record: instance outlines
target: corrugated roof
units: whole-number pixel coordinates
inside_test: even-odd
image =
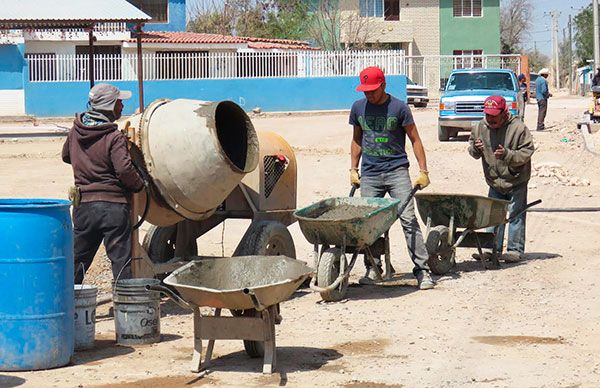
[[[264,49],[313,49],[308,42],[291,40],[248,37],[239,37],[227,35],[188,32],[167,32],[161,31],[159,32],[145,32],[142,36],[142,43],[157,43],[180,44],[234,44],[247,43],[249,48]],[[130,42],[135,42],[135,39],[131,39]]]
[[[79,27],[89,25],[95,22],[144,22],[150,20],[150,17],[125,0],[37,0],[2,0],[2,11],[0,15],[0,29],[39,28],[58,28]]]

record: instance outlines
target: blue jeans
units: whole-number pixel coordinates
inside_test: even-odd
[[[361,176],[361,197],[384,197],[387,193],[393,198],[400,199],[402,204],[408,197],[412,189],[410,177],[407,167],[401,167],[391,172],[382,174],[375,176]],[[414,264],[413,274],[417,274],[420,270],[429,270],[428,263],[428,254],[423,239],[422,233],[414,211],[414,202],[412,199],[403,212],[399,217],[402,225],[410,257]]]
[[[516,252],[523,254],[525,250],[526,220],[526,211],[520,216],[509,223],[507,250],[509,252]],[[515,189],[511,192],[507,194],[503,194],[490,187],[488,197],[497,199],[501,199],[510,201],[509,210],[509,217],[511,217],[524,209],[527,204],[527,184],[523,184],[522,186]],[[498,252],[502,252],[504,238],[505,226],[503,223],[499,228],[496,244]]]

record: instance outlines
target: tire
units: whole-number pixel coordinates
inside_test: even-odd
[[[455,264],[455,251],[448,243],[448,239],[449,227],[442,225],[437,225],[430,230],[425,243],[429,256],[428,264],[432,272],[437,275],[441,275],[445,274],[453,268]]]
[[[449,134],[448,127],[443,126],[439,125],[438,128],[438,140],[442,142],[449,141]]]
[[[177,233],[177,225],[173,225],[167,227],[151,226],[144,238],[142,245],[153,263],[158,264],[164,263],[174,258],[175,254],[175,248]],[[197,255],[198,251],[197,242],[194,240],[185,254],[190,256]]]
[[[422,108],[426,108],[428,104],[429,103],[415,103],[414,106],[417,107]]]
[[[342,254],[341,249],[337,248],[329,248],[323,252],[319,261],[317,276],[317,285],[320,287],[326,287],[334,283],[340,273],[340,266],[341,260],[344,260],[345,268],[347,267],[347,263],[345,255]],[[346,277],[336,289],[320,293],[323,300],[334,302],[343,299],[346,293],[348,285],[348,280]]]
[[[276,221],[253,221],[235,250],[233,256],[263,255],[274,256],[282,255],[292,258],[296,258],[296,254],[293,239],[286,226]]]
[[[277,256],[281,255],[296,259],[295,247],[292,236],[286,226],[276,221],[253,221],[235,250],[232,256],[250,256],[254,255]],[[262,341],[244,340],[244,348],[249,357],[256,358],[264,356],[264,345]],[[231,310],[232,315],[236,316],[255,317],[261,317],[260,313],[254,309],[249,309],[245,310]]]

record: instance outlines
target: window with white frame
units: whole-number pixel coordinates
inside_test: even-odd
[[[482,0],[453,0],[453,17],[482,17]]]
[[[479,68],[483,67],[483,50],[453,50],[454,60],[454,69],[473,68]]]
[[[360,16],[365,17],[382,17],[388,21],[396,21],[400,20],[400,0],[359,0]]]

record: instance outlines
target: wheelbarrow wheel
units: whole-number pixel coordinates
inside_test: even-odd
[[[441,275],[445,274],[453,268],[455,264],[455,249],[449,246],[448,241],[449,228],[443,225],[439,225],[432,228],[431,229],[428,235],[425,243],[429,256],[428,264],[432,272],[437,275]]]
[[[152,225],[145,236],[142,244],[152,262],[156,264],[164,263],[174,258],[175,256],[175,249],[177,234],[177,225],[168,226],[166,227],[156,226]],[[186,255],[192,256],[197,255],[198,251],[197,242],[195,241],[190,241],[189,246],[186,250]]]
[[[329,248],[323,252],[319,261],[317,276],[317,285],[320,287],[326,287],[334,283],[340,273],[340,265],[342,260],[344,260],[344,268],[347,268],[347,264],[346,257],[339,248]],[[338,301],[344,298],[348,285],[348,280],[347,278],[342,281],[338,287],[330,291],[320,292],[321,297],[325,301]]]
[[[264,343],[261,341],[245,340],[243,341],[245,350],[248,356],[252,358],[257,358],[264,357]],[[254,309],[247,309],[245,310],[231,310],[232,315],[236,317],[261,317],[261,313]]]

